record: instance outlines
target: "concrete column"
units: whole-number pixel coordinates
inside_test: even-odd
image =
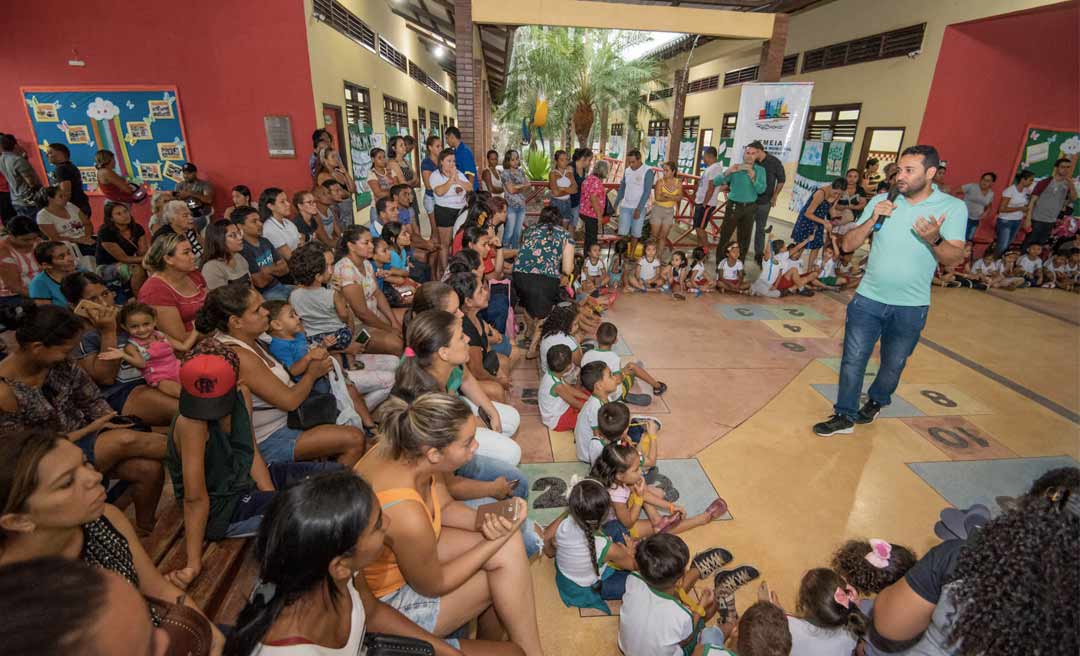
[[[757,81],[762,82],[778,82],[780,78],[789,26],[789,15],[781,13],[774,15],[773,31],[770,39],[763,43]]]
[[[667,152],[667,160],[677,162],[682,134],[688,78],[686,69],[680,68],[674,72],[673,97],[673,110],[670,122],[669,144]]]

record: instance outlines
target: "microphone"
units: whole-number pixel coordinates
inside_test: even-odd
[[[889,190],[887,196],[887,201],[891,203],[895,201],[899,194],[898,186],[894,184]],[[879,231],[882,227],[887,216],[888,215],[879,215],[874,225],[873,230],[875,232]]]

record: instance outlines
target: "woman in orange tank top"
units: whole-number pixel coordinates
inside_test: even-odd
[[[408,402],[393,396],[380,407],[380,444],[357,463],[353,470],[370,482],[389,522],[386,545],[377,559],[362,570],[367,584],[375,595],[430,633],[443,638],[480,615],[478,638],[498,641],[505,630],[513,643],[461,641],[461,650],[467,654],[542,654],[530,573],[519,529],[527,513],[527,504],[518,498],[514,521],[489,515],[477,531],[477,511],[452,497],[447,487],[447,477],[471,459],[476,449],[476,419],[461,397],[437,393],[425,393]]]

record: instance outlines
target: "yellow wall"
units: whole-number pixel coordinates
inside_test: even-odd
[[[456,117],[456,108],[430,89],[384,60],[377,54],[360,45],[326,24],[312,18],[312,0],[305,0],[305,14],[307,21],[309,54],[316,114],[321,120],[323,103],[344,107],[344,82],[349,82],[368,88],[370,92],[373,131],[384,133],[383,94],[408,102],[410,132],[419,106],[429,112],[433,110],[441,116]],[[416,33],[407,29],[405,20],[391,12],[387,3],[373,0],[339,0],[349,9],[398,50],[425,70],[432,79],[456,96],[456,90],[449,76],[420,42]],[[446,56],[454,56],[449,48]]]
[[[903,147],[913,145],[917,139],[944,32],[947,25],[1054,3],[1058,0],[905,0],[899,3],[888,0],[836,0],[790,17],[786,54],[799,53],[834,43],[926,22],[922,53],[916,58],[902,57],[783,77],[782,82],[814,82],[812,105],[862,103],[857,133],[852,152],[852,165],[856,165],[866,127],[906,127]],[[759,63],[762,41],[727,41],[709,43],[695,50],[689,77],[690,81],[719,74],[721,86],[724,72]],[[685,116],[701,116],[701,128],[714,128],[714,146],[719,136],[723,113],[738,111],[740,92],[738,86],[715,90],[687,95]],[[791,213],[786,210],[788,199],[785,191],[778,201],[774,215],[790,219]],[[672,99],[650,103],[652,107],[667,117],[672,114]],[[684,53],[665,62],[669,71],[686,63]],[[993,71],[972,70],[972,74],[992,79]],[[638,124],[644,132],[649,117],[642,113]],[[667,72],[664,87],[671,86],[672,75]],[[610,122],[620,122],[625,118],[622,114],[613,117]]]

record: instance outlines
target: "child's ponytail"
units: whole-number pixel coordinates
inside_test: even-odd
[[[600,481],[605,487],[610,488],[619,485],[616,476],[629,470],[633,463],[639,460],[639,454],[634,446],[621,443],[609,443],[604,448],[592,467],[589,477]]]
[[[868,540],[849,540],[834,552],[831,563],[832,568],[863,595],[877,594],[902,578],[917,560],[915,553],[903,545],[892,544],[882,540],[872,539]]]
[[[816,627],[827,629],[844,628],[855,638],[860,639],[865,635],[868,627],[868,620],[858,607],[859,593],[835,571],[825,568],[810,569],[804,576],[800,585],[796,610],[800,617]]]

